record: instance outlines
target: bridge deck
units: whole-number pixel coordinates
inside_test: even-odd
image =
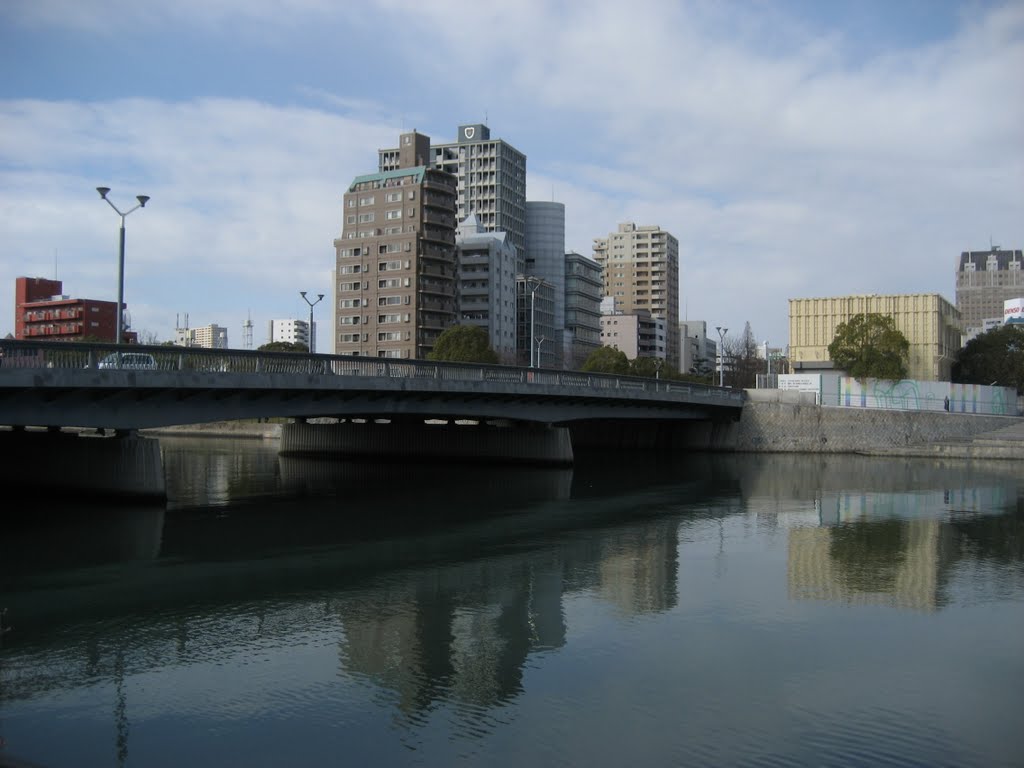
[[[742,392],[691,383],[610,375],[501,366],[172,347],[121,346],[119,351],[133,355],[117,360],[115,345],[48,342],[0,341],[0,425],[133,429],[257,417],[469,418],[532,421],[554,424],[597,419],[737,419],[743,402]]]

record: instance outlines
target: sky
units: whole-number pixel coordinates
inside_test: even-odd
[[[327,296],[314,310],[321,352],[331,352],[328,328],[335,239],[342,231],[342,195],[354,176],[377,171],[377,149],[397,146],[399,132],[416,129],[438,143],[454,141],[460,124],[481,123],[527,156],[527,199],[565,203],[567,250],[592,255],[592,242],[627,222],[661,226],[680,240],[680,319],[704,320],[738,337],[747,322],[758,341],[783,348],[788,342],[788,299],[861,293],[937,293],[955,302],[955,266],[962,250],[1024,247],[1024,0],[715,0],[519,0],[513,3],[482,0],[174,0],[2,0],[0,15],[0,286],[0,337],[13,332],[15,277],[60,278],[67,296],[116,301],[119,218],[94,190],[103,185],[122,212],[142,193],[152,201],[126,218],[125,291],[131,326],[147,341],[171,341],[177,324],[225,326],[231,347],[244,348],[243,323],[252,319],[254,347],[265,342],[269,319],[310,317],[300,291]]]

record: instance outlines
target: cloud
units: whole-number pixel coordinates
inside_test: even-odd
[[[153,195],[152,204],[129,219],[129,300],[136,321],[167,337],[176,311],[234,327],[250,306],[263,320],[304,311],[295,293],[328,285],[343,189],[355,175],[376,169],[376,149],[394,145],[404,116],[437,141],[450,141],[457,123],[488,119],[493,132],[528,155],[528,197],[566,203],[567,247],[589,255],[591,242],[626,221],[663,226],[680,239],[682,298],[690,316],[740,329],[750,319],[756,335],[782,341],[788,332],[787,298],[857,293],[940,292],[952,301],[954,262],[960,249],[987,247],[989,236],[1017,248],[1024,240],[1024,108],[1018,78],[1024,67],[1024,7],[1018,3],[970,5],[927,36],[916,28],[862,40],[834,21],[796,17],[788,4],[751,3],[742,10],[713,3],[483,3],[460,0],[384,0],[352,7],[311,0],[287,3],[185,0],[154,13],[128,2],[105,10],[134,32],[159,27],[162,38],[196,29],[210,42],[228,38],[228,19],[245,27],[252,67],[245,94],[209,98],[12,98],[0,103],[0,215],[8,241],[0,282],[16,274],[50,274],[54,258],[76,280],[69,292],[112,298],[109,261],[116,243],[116,219],[93,197],[96,184],[110,185],[115,200],[128,204],[138,192]],[[76,4],[51,1],[8,5],[6,15],[25,27],[73,29],[96,22]],[[279,93],[260,95],[257,82],[287,69],[293,79],[286,103]],[[0,293],[0,319],[13,312]],[[310,49],[334,39],[331,50]]]

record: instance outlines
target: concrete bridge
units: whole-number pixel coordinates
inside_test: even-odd
[[[133,436],[138,429],[226,420],[283,417],[295,420],[282,431],[281,453],[392,456],[572,463],[572,444],[626,447],[633,445],[705,445],[714,426],[739,419],[744,393],[715,387],[653,379],[515,367],[230,350],[15,341],[0,341],[0,426],[7,429],[0,436],[24,461],[16,461],[13,481],[34,474],[26,464],[40,459],[42,449],[52,458],[58,444],[65,459],[74,462],[79,449],[89,457],[114,448],[91,441],[84,450],[81,436]]]

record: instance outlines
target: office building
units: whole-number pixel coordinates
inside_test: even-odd
[[[518,364],[532,367],[553,368],[561,361],[561,350],[554,350],[562,341],[561,332],[556,333],[554,326],[554,310],[555,302],[554,287],[549,283],[533,276],[519,275],[517,279],[517,324]]]
[[[273,319],[268,322],[267,343],[281,342],[305,345],[309,349],[310,333],[309,322],[305,320],[293,319]]]
[[[956,307],[960,313],[965,337],[971,337],[984,330],[986,320],[1002,319],[1005,301],[1024,295],[1024,258],[1021,250],[1007,250],[994,245],[989,251],[963,251],[959,258],[956,279]]]
[[[600,265],[591,259],[575,252],[571,252],[564,255],[564,309],[565,345],[563,351],[563,362],[565,369],[578,370],[594,350],[601,346],[601,304],[603,288]]]
[[[399,168],[356,177],[343,197],[344,222],[342,236],[334,241],[336,252],[335,353],[395,358],[426,358],[439,335],[455,322],[455,228],[456,178],[449,173],[422,164],[430,152],[429,138],[413,132],[401,135],[395,160]]]
[[[417,137],[425,138],[426,151],[419,154],[416,163],[448,172],[456,178],[457,189],[456,214],[458,222],[475,213],[478,222],[486,232],[506,231],[520,259],[526,259],[526,156],[501,139],[491,139],[490,128],[482,123],[458,126],[458,137],[455,142],[431,145],[429,138],[415,131],[401,135],[399,148],[378,150],[379,172],[383,173],[409,167],[407,158],[403,161],[403,151],[417,144]],[[517,264],[517,273],[524,273],[524,263]]]
[[[74,298],[62,294],[62,281],[43,278],[16,277],[15,290],[15,339],[66,341],[97,341],[114,342],[116,336],[117,302]],[[137,342],[137,333],[124,329],[122,342],[133,343]]]
[[[526,206],[526,246],[525,275],[544,281],[552,287],[552,334],[548,339],[549,345],[545,352],[545,367],[563,367],[564,347],[567,343],[565,317],[565,204],[554,202],[527,201]]]
[[[790,368],[795,373],[833,369],[827,349],[834,339],[837,327],[858,314],[877,314],[892,317],[897,328],[910,343],[907,378],[925,381],[949,381],[953,361],[960,347],[961,329],[959,311],[939,294],[913,294],[909,295],[860,295],[823,298],[789,299],[789,346]]]
[[[505,232],[486,232],[477,220],[475,214],[471,214],[459,226],[456,233],[456,255],[458,275],[456,298],[458,310],[458,323],[462,325],[477,325],[487,331],[490,345],[504,364],[516,364],[516,276],[517,252]]]
[[[678,241],[673,235],[657,226],[639,226],[631,222],[619,224],[618,230],[604,238],[595,238],[593,248],[594,258],[603,268],[604,292],[615,299],[618,311],[627,314],[648,312],[653,318],[661,318],[665,338],[650,348],[674,370],[679,370],[678,312],[679,298]]]

